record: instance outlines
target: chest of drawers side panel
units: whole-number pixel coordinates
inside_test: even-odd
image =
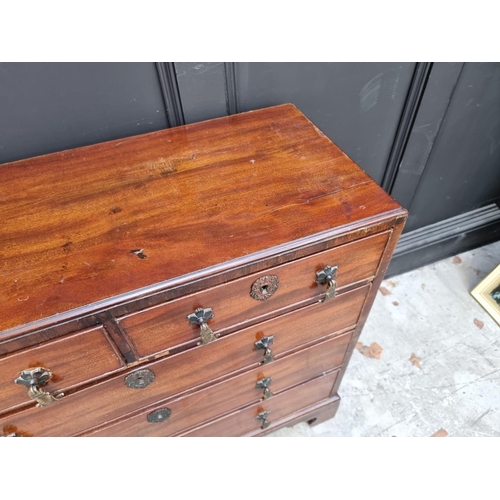
[[[377,294],[390,263],[390,261],[405,225],[407,216],[405,210],[397,220],[381,260],[380,268],[377,276],[372,284],[372,288],[369,293],[360,316],[358,324],[355,331],[346,355],[346,362],[340,373],[335,385],[334,392],[337,392],[340,386],[349,362],[356,345],[362,332],[364,325],[375,300]]]

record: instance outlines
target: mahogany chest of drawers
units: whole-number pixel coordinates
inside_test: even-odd
[[[291,104],[275,107],[6,164],[0,166],[0,429],[3,436],[254,436],[301,421],[318,423],[334,416],[339,402],[338,387],[405,222],[406,212]]]

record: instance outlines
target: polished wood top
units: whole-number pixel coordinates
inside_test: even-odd
[[[284,245],[291,247],[318,233],[335,234],[347,226],[360,227],[404,213],[396,202],[291,104],[270,108],[0,165],[0,332],[67,311],[114,297],[158,283],[172,284],[180,277],[190,274],[191,279],[223,269],[225,264],[240,265],[248,261],[248,255]]]

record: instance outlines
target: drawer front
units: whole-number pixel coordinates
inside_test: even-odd
[[[390,233],[386,232],[282,265],[228,283],[123,317],[119,321],[132,341],[140,357],[144,358],[189,342],[199,337],[199,327],[190,326],[186,316],[199,308],[212,308],[215,317],[207,323],[216,332],[260,318],[271,315],[275,315],[278,310],[299,302],[319,296],[325,292],[326,286],[315,284],[316,272],[327,265],[338,266],[337,283],[338,288],[357,282],[373,278],[376,274],[381,256]],[[264,301],[253,299],[250,294],[253,285],[258,279],[269,275],[278,276],[279,285],[275,293]]]
[[[231,412],[238,408],[259,402],[264,396],[264,387],[258,387],[259,381],[266,381],[272,397],[286,389],[340,367],[352,336],[352,332],[332,338],[279,360],[274,363],[267,364],[226,381],[176,400],[160,402],[146,411],[110,426],[96,431],[88,435],[97,436],[169,436],[202,423],[206,420]],[[160,416],[155,420],[156,415]]]
[[[40,388],[46,392],[57,393],[81,384],[98,378],[123,368],[123,363],[116,354],[106,337],[102,327],[96,327],[59,340],[50,342],[0,359],[0,411],[34,402],[28,395],[28,388],[24,385],[13,383],[21,371],[41,367],[48,369],[53,374],[51,379]]]
[[[271,399],[257,403],[249,407],[195,429],[181,434],[185,436],[198,437],[234,437],[260,433],[264,421],[271,427],[272,423],[284,418],[297,411],[329,398],[333,386],[339,371],[321,376],[297,387],[284,392]],[[258,415],[263,416],[263,412],[269,412],[265,420],[258,420]]]
[[[328,302],[315,304],[229,335],[215,341],[143,366],[153,371],[155,375],[154,382],[142,389],[131,389],[125,385],[125,375],[121,375],[71,394],[54,404],[43,408],[33,408],[0,420],[0,428],[7,426],[16,426],[20,432],[32,435],[67,435],[81,432],[118,418],[125,414],[156,403],[160,399],[165,399],[242,369],[258,367],[263,359],[264,351],[255,349],[255,343],[263,336],[274,336],[272,351],[277,359],[292,349],[340,330],[352,329],[356,324],[370,286],[366,286],[340,295]]]

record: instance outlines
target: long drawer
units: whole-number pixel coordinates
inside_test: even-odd
[[[94,436],[168,436],[234,410],[272,397],[286,389],[340,367],[351,338],[352,332],[325,341],[269,364],[257,368],[205,389],[175,400],[166,400],[131,417],[88,434]]]
[[[316,284],[316,272],[328,265],[338,267],[336,280],[338,289],[351,284],[372,279],[377,272],[380,259],[389,236],[389,231],[373,236],[279,266],[194,294],[119,318],[120,324],[132,341],[139,356],[142,359],[199,338],[199,329],[190,325],[186,317],[198,308],[212,308],[214,317],[207,323],[216,333],[233,326],[248,323],[253,319],[273,315],[281,309],[296,303],[321,296],[326,291],[326,285]],[[259,299],[252,298],[251,292]]]
[[[133,389],[126,385],[127,374],[123,374],[68,395],[59,401],[44,408],[31,408],[17,414],[0,419],[0,426],[15,426],[19,432],[32,435],[68,435],[84,431],[163,399],[195,388],[234,372],[257,367],[263,362],[265,351],[257,349],[255,344],[265,336],[274,338],[271,348],[277,360],[291,350],[336,332],[353,328],[356,324],[370,286],[368,285],[342,294],[327,302],[312,305],[223,337],[214,342],[141,366],[140,370],[148,369],[154,373],[154,381],[142,389]]]
[[[330,397],[332,388],[338,374],[336,371],[317,378],[280,394],[275,397],[255,404],[250,407],[246,408],[181,434],[185,436],[198,437],[234,437],[257,433],[261,430],[271,428],[273,421],[278,421],[301,409],[317,403]]]
[[[0,412],[9,409],[34,402],[28,397],[28,387],[13,382],[22,372],[38,367],[47,368],[53,375],[48,382],[42,389],[51,393],[58,394],[81,384],[98,379],[123,368],[123,363],[117,355],[106,337],[102,328],[97,327],[17,353],[5,357],[0,360]]]

